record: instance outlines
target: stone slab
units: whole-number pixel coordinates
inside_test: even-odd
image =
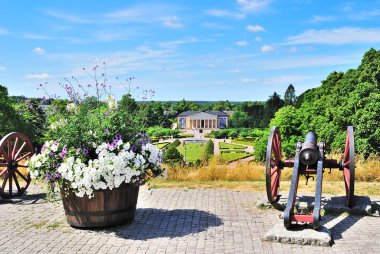
[[[295,227],[290,229],[286,229],[282,223],[278,223],[271,229],[265,234],[264,240],[268,241],[284,243],[304,245],[325,246],[331,246],[332,239],[330,230],[323,226],[317,231],[310,228],[304,225],[298,225]]]

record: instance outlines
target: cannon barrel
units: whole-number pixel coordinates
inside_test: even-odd
[[[319,151],[317,143],[317,134],[313,132],[310,132],[306,134],[306,138],[299,155],[300,161],[304,164],[309,166],[314,164],[318,161],[319,155]]]

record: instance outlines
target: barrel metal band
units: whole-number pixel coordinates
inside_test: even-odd
[[[85,212],[81,212],[69,211],[65,210],[66,215],[73,216],[94,216],[100,216],[113,215],[125,213],[130,212],[132,212],[137,208],[133,207],[129,207],[131,208],[117,209],[119,210],[101,211]]]

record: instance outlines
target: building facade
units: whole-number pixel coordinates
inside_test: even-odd
[[[177,125],[179,129],[221,129],[228,128],[228,124],[229,116],[228,114],[222,111],[185,111],[178,115],[177,120]]]

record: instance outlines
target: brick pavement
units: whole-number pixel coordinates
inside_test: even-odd
[[[243,192],[219,189],[157,189],[150,191],[145,188],[141,188],[135,221],[129,225],[112,228],[105,230],[85,230],[75,229],[67,225],[62,205],[48,203],[43,200],[44,196],[37,187],[30,186],[27,195],[19,202],[10,203],[0,200],[0,212],[1,216],[0,233],[0,253],[365,253],[379,253],[380,247],[380,219],[375,217],[350,216],[327,216],[324,225],[332,231],[334,244],[330,247],[303,246],[268,242],[262,241],[265,234],[275,224],[279,222],[279,212],[275,210],[260,210],[255,205],[258,200],[262,199],[263,194],[254,192]]]

